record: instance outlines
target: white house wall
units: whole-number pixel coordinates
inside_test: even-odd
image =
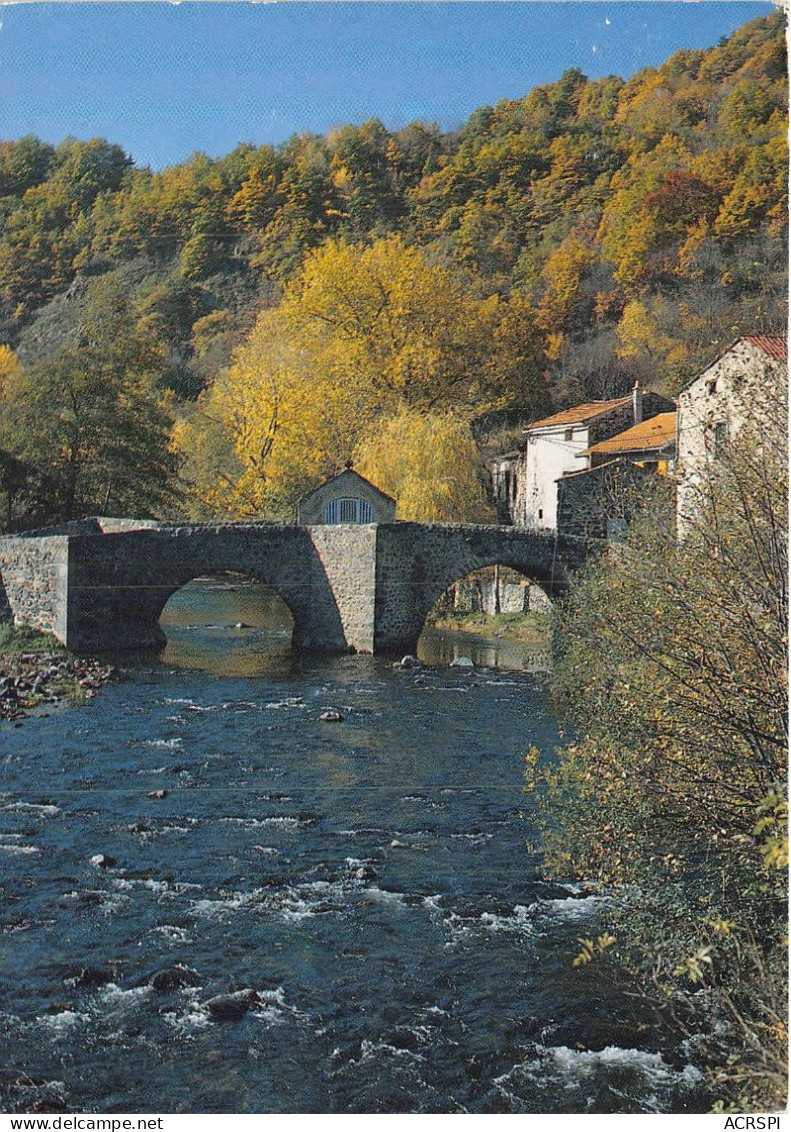
[[[578,455],[589,446],[589,428],[585,426],[573,428],[571,440],[563,439],[569,428],[558,428],[544,434],[528,434],[526,450],[524,485],[522,496],[522,526],[538,530],[555,530],[557,525],[557,479],[567,472],[578,471],[585,467],[585,458]]]

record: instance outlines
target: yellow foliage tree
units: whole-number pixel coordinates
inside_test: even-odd
[[[385,399],[397,398],[418,409],[429,410],[445,405],[464,405],[473,411],[493,407],[515,397],[514,375],[503,374],[497,383],[486,379],[493,334],[508,307],[495,296],[485,300],[472,299],[459,281],[443,268],[428,263],[419,249],[407,247],[399,237],[390,237],[363,248],[340,241],[330,241],[309,257],[301,275],[288,291],[281,308],[294,334],[316,353],[320,362],[343,371],[347,379],[367,382]]]
[[[315,373],[313,352],[304,349],[288,332],[281,310],[264,312],[247,342],[235,353],[233,364],[210,385],[174,434],[174,444],[184,459],[183,475],[192,489],[197,511],[240,516],[289,517],[296,499],[317,481],[339,469],[358,441],[361,429],[370,420],[376,406],[372,393],[365,402],[366,387],[353,384],[330,365],[322,373]]]
[[[581,291],[581,284],[585,272],[590,270],[597,263],[597,252],[589,242],[573,231],[547,260],[542,273],[546,285],[539,312],[543,325],[547,330],[556,334],[577,328],[581,325],[587,312],[585,308],[586,301]],[[587,302],[592,307],[592,296]]]
[[[398,414],[383,421],[375,433],[360,445],[356,453],[358,470],[381,489],[397,499],[399,519],[426,522],[493,521],[478,470],[478,452],[468,424],[449,413],[424,414],[403,408]]]
[[[5,344],[0,344],[0,397],[2,397],[10,379],[13,379],[19,370],[19,365],[17,357],[13,350]]]
[[[655,299],[643,301],[634,299],[626,305],[617,328],[619,343],[617,353],[619,357],[637,359],[641,358],[654,362],[668,353],[674,347],[674,341],[662,328],[663,300]]]
[[[435,420],[452,410],[464,444],[473,444],[466,421],[481,413],[517,403],[541,403],[545,395],[542,374],[544,355],[529,303],[523,298],[474,300],[446,270],[427,263],[422,254],[393,237],[364,248],[333,241],[310,255],[302,272],[287,290],[280,308],[263,313],[246,344],[235,353],[233,363],[203,394],[193,412],[181,424],[174,439],[200,513],[287,517],[301,494],[338,469],[361,444],[375,437],[382,421],[407,412]],[[425,481],[427,494],[452,491],[453,478],[443,474],[440,486],[429,486],[437,478],[429,468],[430,454],[412,447],[414,465]],[[442,506],[426,503],[422,513],[450,514],[456,503],[449,497]],[[470,489],[465,482],[462,507],[469,510]]]

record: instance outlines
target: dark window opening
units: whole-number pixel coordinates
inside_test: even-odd
[[[724,421],[714,423],[713,446],[713,455],[715,459],[720,459],[724,456],[727,444],[728,436],[728,424]]]
[[[354,498],[342,498],[329,501],[324,508],[323,516],[325,524],[365,524],[373,522],[373,507],[366,501]]]

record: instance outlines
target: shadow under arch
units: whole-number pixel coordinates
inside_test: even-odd
[[[218,676],[251,677],[274,674],[290,670],[293,653],[292,644],[294,617],[274,586],[263,584],[236,571],[193,578],[175,591],[165,603],[158,621],[167,639],[158,656],[160,662],[169,666],[207,671]]]

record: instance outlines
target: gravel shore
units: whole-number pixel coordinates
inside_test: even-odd
[[[91,658],[79,658],[56,653],[35,651],[22,653],[0,654],[0,720],[20,721],[32,713],[40,713],[42,708],[64,702],[79,703],[91,699],[102,685],[118,679],[120,674],[116,667],[102,664]]]

